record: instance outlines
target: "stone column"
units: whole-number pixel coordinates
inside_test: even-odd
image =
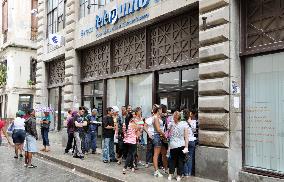
[[[237,0],[201,0],[199,3],[199,20],[200,28],[199,39],[200,43],[199,56],[200,61],[199,70],[199,120],[200,124],[199,137],[200,146],[196,149],[196,175],[220,181],[226,181],[237,180],[239,170],[241,167],[241,129],[240,104],[237,109],[233,107],[234,97],[240,99],[239,95],[232,95],[231,84],[233,80],[240,86],[240,63],[238,54],[239,50],[238,44],[239,38],[238,9]]]
[[[37,49],[37,60],[36,81],[36,87],[35,104],[43,105],[47,105],[48,104],[48,100],[47,79],[47,75],[44,60],[45,49],[44,49],[46,34],[46,15],[45,2],[44,0],[40,0],[38,6],[38,28]]]
[[[65,77],[64,98],[64,110],[66,111],[73,108],[73,103],[75,95],[76,96],[79,103],[80,103],[81,99],[80,78],[80,66],[78,56],[76,53],[75,48],[75,35],[76,21],[78,18],[78,12],[77,10],[79,6],[79,1],[73,0],[69,0],[71,1],[67,1],[66,18],[66,25],[65,29],[66,33],[65,40]]]

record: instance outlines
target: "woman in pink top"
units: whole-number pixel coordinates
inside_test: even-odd
[[[125,146],[127,150],[128,151],[127,156],[123,170],[123,174],[125,174],[128,166],[131,166],[133,173],[134,171],[134,164],[133,166],[135,151],[136,151],[137,143],[138,129],[137,125],[134,120],[133,117],[132,113],[130,113],[130,121],[128,125],[124,124],[123,128],[124,134],[124,140]]]

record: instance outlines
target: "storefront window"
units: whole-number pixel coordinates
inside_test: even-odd
[[[133,108],[138,106],[141,107],[142,107],[143,117],[145,117],[150,116],[152,107],[152,74],[142,74],[144,75],[130,76],[129,79],[129,102],[133,107]]]
[[[31,109],[32,107],[32,102],[33,96],[31,95],[19,95],[19,103],[18,110],[26,111]]]
[[[120,108],[125,105],[126,91],[126,78],[117,78],[115,79],[111,79],[107,81],[107,106],[117,106]]]
[[[171,72],[163,73],[159,75],[159,91],[163,91],[165,92],[173,90],[179,90],[179,84],[180,78],[179,71],[174,71],[176,72]]]
[[[191,108],[197,108],[198,98],[198,68],[194,67],[190,68],[184,69],[181,69],[172,71],[162,72],[159,75],[159,84],[158,97],[160,104],[163,104],[167,106],[169,110],[175,111],[176,110],[182,108],[180,107]]]
[[[262,56],[248,58],[245,63],[245,167],[269,171],[284,174],[284,93],[284,60],[283,62],[284,53],[278,53]]]

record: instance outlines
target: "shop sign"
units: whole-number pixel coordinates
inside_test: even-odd
[[[99,16],[98,14],[96,17],[96,29],[98,29],[108,24],[115,24],[119,19],[127,16],[131,14],[133,14],[137,11],[138,11],[142,8],[146,8],[149,4],[150,0],[130,0],[130,1],[123,3],[109,11],[105,10],[103,11],[103,15]]]

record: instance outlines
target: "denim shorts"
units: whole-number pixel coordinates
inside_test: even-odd
[[[153,143],[154,147],[161,147],[162,145],[162,141],[159,134],[154,134],[153,139]]]
[[[37,145],[36,138],[34,136],[28,135],[27,134],[24,148],[24,151],[33,153],[36,152],[37,152]]]

